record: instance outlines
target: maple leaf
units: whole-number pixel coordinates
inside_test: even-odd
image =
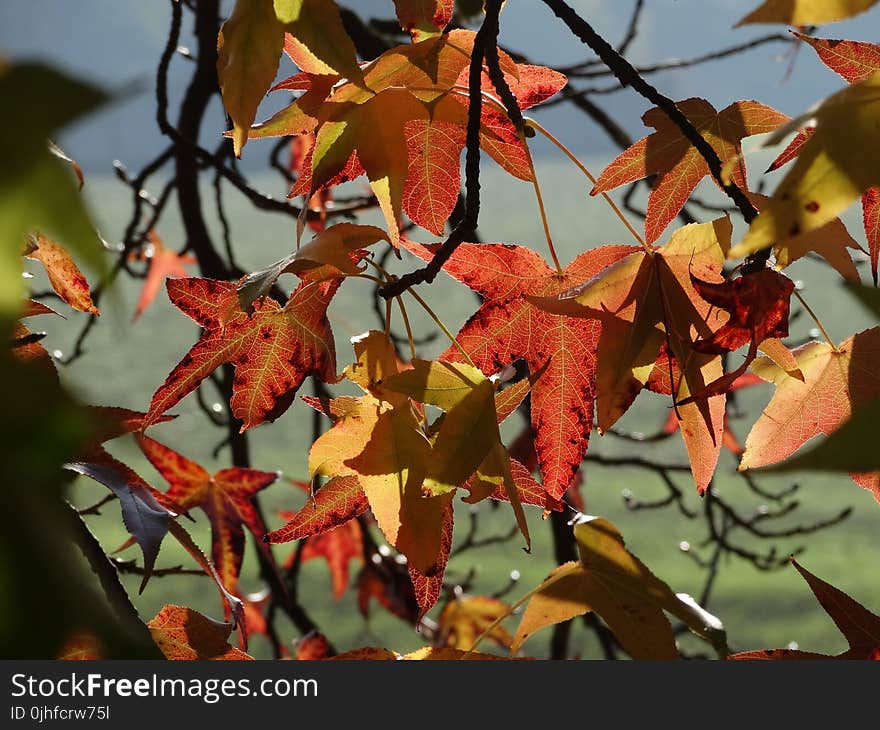
[[[856,283],[860,281],[860,276],[848,249],[863,250],[849,233],[840,218],[835,218],[822,226],[775,243],[772,248],[776,262],[774,268],[780,271],[812,251],[822,257],[846,279]],[[769,197],[748,192],[747,197],[759,211],[767,206]],[[869,245],[874,256],[875,246],[869,234]],[[865,206],[866,216],[869,209]],[[870,190],[864,196],[869,196]],[[880,246],[880,241],[875,245]]]
[[[603,170],[590,194],[596,195],[652,175],[657,176],[649,196],[645,224],[645,236],[648,243],[653,243],[680,211],[697,184],[707,175],[711,176],[708,164],[697,150],[660,108],[654,107],[642,116],[643,124],[657,130],[626,149]],[[713,148],[723,164],[735,162],[730,173],[731,181],[743,189],[747,189],[745,167],[741,160],[741,140],[745,137],[770,132],[789,120],[788,116],[756,101],[736,101],[718,113],[705,99],[691,98],[675,104]]]
[[[331,402],[330,411],[334,418],[334,425],[312,444],[309,454],[309,474],[332,477],[347,476],[355,477],[366,495],[371,509],[386,539],[408,558],[417,569],[431,574],[439,553],[442,527],[442,514],[452,495],[423,498],[422,488],[431,454],[431,446],[408,399],[395,394],[387,395],[384,385],[398,370],[396,354],[384,333],[372,332],[353,341],[358,363],[346,369],[346,375],[364,389],[365,395],[358,398],[338,398]]]
[[[218,35],[217,74],[224,106],[233,122],[234,128],[233,137],[235,154],[239,157],[248,137],[248,131],[256,116],[256,109],[274,79],[283,45],[284,27],[279,23],[271,0],[259,0],[255,2],[237,0],[230,16],[221,27]]]
[[[338,280],[316,283],[302,282],[292,293],[283,307],[273,300],[266,298],[255,304],[255,311],[251,316],[239,309],[235,283],[197,278],[167,280],[166,285],[171,302],[204,328],[200,338],[155,392],[144,424],[145,428],[192,391],[219,366],[230,362],[236,367],[230,404],[233,415],[242,421],[242,431],[278,417],[289,407],[297,390],[308,375],[314,373],[327,382],[335,382],[335,349],[326,310],[339,285]]]
[[[546,368],[533,384],[531,393],[532,419],[543,482],[548,494],[557,500],[566,491],[586,451],[593,422],[593,402],[596,395],[595,376],[596,348],[601,327],[599,322],[553,315],[530,305],[523,296],[552,297],[585,282],[619,259],[637,250],[626,246],[603,247],[581,254],[561,272],[554,272],[536,252],[522,246],[465,243],[459,246],[442,269],[481,295],[484,303],[458,333],[456,339],[483,372],[495,372],[517,359],[523,358],[533,374]],[[432,256],[437,246],[425,246],[406,240],[403,246],[427,262]],[[451,346],[440,359],[461,361],[462,354]]]
[[[685,623],[694,633],[711,643],[722,657],[728,654],[724,629],[719,620],[702,609],[687,594],[676,594],[627,549],[622,536],[615,526],[605,519],[580,515],[574,528],[580,559],[561,565],[532,593],[510,648],[511,654],[515,653],[529,636],[539,629],[593,611],[603,619],[627,653],[634,658],[673,659],[678,657],[673,630],[664,612],[669,613]]]
[[[509,455],[501,442],[495,399],[495,385],[479,369],[469,364],[413,359],[412,368],[386,378],[382,382],[382,388],[406,395],[420,403],[436,406],[445,412],[428,456],[422,489],[434,498],[451,495],[475,472],[481,479],[504,487],[528,550],[530,545],[528,526],[512,476]]]
[[[320,190],[366,173],[386,220],[393,245],[399,245],[398,219],[404,211],[418,224],[440,236],[460,190],[459,158],[464,147],[467,118],[467,70],[474,40],[473,31],[455,30],[439,35],[427,35],[423,41],[390,49],[363,68],[363,86],[349,81],[333,86],[337,78],[312,74],[293,76],[277,88],[307,90],[301,97],[250,132],[254,137],[317,133],[314,146],[303,162],[304,170],[289,194],[313,196]],[[526,147],[504,111],[487,103],[483,105],[481,146],[506,169],[525,180],[533,179]],[[522,109],[537,104],[556,93],[567,82],[564,76],[550,69],[514,63],[507,54],[500,53],[500,65]],[[491,90],[491,83],[484,73],[482,89]]]
[[[266,533],[265,525],[253,503],[255,495],[278,480],[279,473],[237,467],[222,469],[211,476],[203,467],[157,441],[142,434],[137,434],[138,444],[151,463],[171,486],[166,495],[187,512],[197,506],[203,510],[211,523],[212,539],[212,560],[227,590],[235,593],[244,553],[244,526],[253,533],[262,547],[261,537]],[[271,560],[271,553],[265,549],[266,556]]]
[[[725,412],[722,441],[722,445],[739,458],[742,454],[744,449],[730,426],[728,414]],[[745,372],[737,377],[726,391],[730,394],[742,388],[765,383],[763,379],[753,373]],[[678,418],[674,410],[670,409],[668,416],[661,429],[661,434],[671,435],[679,431],[680,427]],[[674,391],[668,387],[667,379],[667,387],[662,390],[656,388],[656,391],[670,396]],[[659,367],[660,372],[664,370]]]
[[[292,43],[298,50],[297,59],[310,71],[321,74],[343,74],[360,81],[360,72],[353,43],[343,27],[338,8],[333,0],[237,0],[231,15],[223,24],[218,35],[217,72],[224,106],[233,122],[234,153],[239,157],[249,135],[249,130],[255,119],[257,107],[274,79],[285,42],[285,30],[292,35]]]
[[[825,65],[850,83],[856,83],[864,80],[880,69],[880,45],[846,40],[819,39],[795,32],[795,36],[811,46]],[[847,255],[836,246],[831,250],[839,252],[833,258],[826,253],[829,244],[841,238],[848,247],[856,248],[855,242],[845,241],[848,236],[841,222],[831,222],[837,228],[831,229],[826,226],[796,238],[782,246],[774,245],[774,253],[779,261],[779,249],[786,250],[800,241],[811,237],[810,247],[819,252],[847,279],[858,281],[858,274]],[[863,224],[867,239],[873,279],[876,286],[878,279],[878,263],[880,259],[880,188],[870,188],[862,193]],[[796,158],[801,149],[811,136],[814,128],[810,126],[800,130],[786,148],[771,165],[768,171],[775,170]]]
[[[769,246],[817,229],[833,220],[867,189],[880,185],[880,140],[876,123],[880,108],[880,71],[860,82],[851,85],[824,100],[818,107],[786,124],[767,140],[767,144],[776,144],[786,135],[801,127],[809,120],[815,120],[815,130],[799,150],[796,161],[752,224],[742,241],[731,250],[731,256],[740,257]]]
[[[870,611],[841,590],[822,580],[803,567],[792,557],[791,562],[805,580],[819,603],[847,640],[849,647],[846,651],[836,656],[827,655],[790,649],[767,649],[739,653],[729,656],[733,660],[791,660],[814,659],[880,659],[880,617]]]
[[[788,376],[775,364],[761,357],[751,365],[754,373],[777,386],[774,395],[748,435],[739,469],[743,470],[775,464],[788,458],[814,436],[831,434],[852,417],[853,404],[868,403],[880,396],[880,328],[872,328],[849,337],[836,346],[822,342],[811,342],[793,351],[804,377],[803,382]],[[854,465],[853,472],[867,471],[873,467],[862,469]],[[880,502],[880,490],[874,489],[875,496]]]
[[[723,376],[720,357],[696,352],[691,345],[694,340],[708,338],[723,322],[723,317],[698,295],[691,280],[692,275],[703,281],[721,282],[720,274],[731,236],[731,223],[726,217],[709,223],[687,225],[677,230],[665,246],[631,253],[583,285],[565,293],[561,299],[528,297],[535,305],[547,311],[569,316],[600,320],[602,325],[597,352],[596,376],[598,429],[600,433],[609,429],[628,408],[649,379],[664,343],[669,347],[684,376],[677,380],[677,410],[696,485],[701,494],[711,480],[721,448],[725,398],[723,393],[705,394],[706,386]]]
[[[267,534],[263,539],[270,543],[282,543],[322,534],[352,520],[367,511],[369,504],[356,476],[335,476],[314,493],[300,510],[294,513],[288,512],[282,513],[288,521],[284,526]]]
[[[419,609],[416,621],[420,621],[424,616],[436,603],[442,591],[445,572],[451,553],[453,542],[454,520],[454,508],[452,502],[446,506],[442,516],[440,546],[434,571],[429,575],[422,572],[412,565],[408,566],[409,575],[413,588],[413,593]]]
[[[159,236],[152,230],[147,233],[149,245],[142,255],[148,260],[149,264],[146,278],[140,294],[133,319],[137,319],[152,303],[155,297],[166,278],[184,278],[188,276],[187,271],[183,266],[198,263],[195,258],[187,254],[182,255],[165,247]]]
[[[192,609],[177,605],[167,604],[146,624],[155,642],[167,659],[174,660],[249,660],[253,658],[226,642],[234,625],[216,621]]]
[[[355,517],[367,510],[368,504],[362,489],[355,478],[342,476],[332,479],[312,496],[299,512],[280,511],[279,516],[288,522],[284,527],[264,537],[266,542],[282,542],[309,537],[301,550],[300,559],[303,563],[314,558],[325,558],[331,575],[334,597],[340,599],[349,585],[349,563],[353,558],[363,563],[363,546],[361,528]],[[297,482],[302,489],[310,490],[310,484]],[[289,557],[286,567],[290,566],[295,557],[296,552]]]
[[[711,354],[720,354],[733,351],[750,342],[758,344],[768,338],[784,338],[788,336],[788,319],[791,294],[794,290],[794,283],[783,275],[769,269],[746,273],[737,278],[719,283],[702,281],[691,274],[691,280],[698,294],[709,303],[730,313],[730,318],[708,338],[695,341],[692,345],[696,351]]]
[[[510,648],[514,638],[500,623],[493,626],[498,619],[510,615],[510,606],[499,599],[486,596],[472,596],[464,595],[451,598],[444,607],[438,619],[438,634],[435,640],[436,646],[466,650],[470,649],[478,638],[486,631],[491,630],[485,637],[503,648]]]
[[[44,267],[51,286],[64,302],[73,308],[89,314],[100,315],[99,311],[92,301],[90,288],[87,280],[70,255],[62,246],[43,235],[29,236],[25,254],[26,258],[39,261]]]
[[[239,303],[242,309],[248,310],[255,299],[265,296],[283,273],[294,273],[311,282],[357,275],[366,268],[357,266],[357,257],[352,256],[359,250],[381,240],[389,241],[387,234],[381,229],[374,226],[340,223],[320,231],[307,243],[301,246],[295,251],[268,267],[245,276],[237,285]]]
[[[737,25],[753,23],[781,23],[794,26],[802,26],[817,25],[841,20],[863,12],[875,4],[878,0],[766,0],[761,5],[742,19]]]
[[[184,512],[183,508],[152,487],[132,469],[109,454],[102,444],[125,434],[139,430],[143,426],[145,414],[119,407],[90,407],[90,411],[93,416],[96,427],[91,440],[73,462],[64,466],[68,469],[91,478],[107,487],[119,500],[123,523],[131,536],[142,550],[144,563],[144,575],[140,588],[142,593],[150,576],[162,542],[168,532],[172,515]],[[170,417],[163,417],[161,421],[168,421]]]

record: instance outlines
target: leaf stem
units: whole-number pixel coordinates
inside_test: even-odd
[[[534,129],[542,134],[571,160],[586,177],[595,185],[597,181],[595,177],[583,163],[557,138],[544,127],[536,121],[530,118],[525,118],[526,125]],[[606,192],[602,192],[601,195],[624,225],[642,247],[647,251],[651,250],[642,237],[626,217],[610,196]]]
[[[472,360],[469,355],[450,331],[426,302],[412,289],[405,290],[417,301],[455,347],[460,351],[467,363],[476,369],[479,369]]]
[[[557,575],[551,576],[529,591],[525,595],[509,606],[508,610],[493,621],[474,641],[465,654],[472,654],[485,638],[486,638],[505,620],[514,614],[516,610],[520,607],[538,592],[552,585],[566,575],[566,573],[558,573]]]
[[[834,352],[840,352],[834,343],[834,342],[816,314],[796,288],[793,291],[795,296],[813,320]]]
[[[533,187],[535,192],[544,231],[545,237],[552,260],[556,269],[557,273],[562,274],[563,269],[560,264],[552,239],[545,207],[542,194],[532,156],[526,139],[524,135],[519,136],[526,154],[526,158],[530,169]]]

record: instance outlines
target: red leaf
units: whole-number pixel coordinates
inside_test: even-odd
[[[277,480],[279,473],[240,468],[221,469],[212,476],[199,465],[166,446],[142,434],[137,434],[138,443],[145,455],[170,485],[167,496],[187,511],[199,506],[205,513],[212,526],[212,559],[224,585],[231,592],[235,592],[245,547],[244,525],[260,540],[267,530],[252,501],[254,496]]]
[[[190,278],[168,280],[167,287],[172,303],[205,328],[200,338],[154,394],[144,425],[144,429],[192,391],[217,368],[227,362],[236,365],[230,405],[234,416],[243,421],[242,431],[278,417],[288,408],[297,390],[308,375],[314,373],[328,382],[335,382],[335,349],[326,310],[339,285],[339,279],[317,283],[302,283],[296,288],[283,308],[273,300],[266,298],[256,303],[254,312],[251,316],[239,310],[235,283],[207,279]]]
[[[630,246],[608,246],[582,253],[559,274],[550,268],[538,254],[522,246],[465,243],[459,247],[444,267],[445,271],[484,297],[483,305],[458,334],[457,339],[480,369],[486,372],[496,372],[518,358],[524,359],[533,374],[546,366],[546,370],[532,386],[532,422],[536,435],[536,447],[545,489],[552,498],[559,499],[569,486],[583,458],[593,423],[596,350],[601,327],[598,321],[553,315],[530,305],[522,296],[551,297],[585,282],[606,267],[635,250]],[[404,241],[404,245],[413,253],[427,261],[431,258],[436,247]],[[448,360],[460,360],[461,356],[455,348],[449,348],[442,357]]]
[[[25,254],[26,258],[40,261],[46,272],[51,286],[64,302],[75,309],[94,315],[100,315],[99,309],[93,303],[88,282],[69,254],[63,247],[42,235],[29,238],[28,248]]]
[[[265,536],[264,540],[270,543],[282,543],[318,535],[348,522],[366,511],[370,507],[356,476],[339,476],[330,480],[313,495],[297,513],[283,512],[284,518],[288,520],[287,524]]]
[[[727,322],[709,336],[693,342],[693,349],[704,354],[720,354],[733,351],[751,342],[756,346],[768,338],[784,338],[788,336],[789,301],[795,284],[785,276],[771,269],[762,269],[722,283],[705,282],[691,275],[691,280],[698,294],[709,303],[728,312],[730,316]]]
[[[454,506],[450,503],[443,512],[443,519],[440,551],[437,559],[435,571],[429,576],[419,571],[413,566],[409,564],[409,575],[412,582],[415,597],[419,607],[418,621],[436,604],[442,590],[445,571],[450,555],[453,541],[454,513]]]
[[[173,277],[185,278],[188,274],[183,265],[195,264],[197,259],[188,255],[181,255],[170,249],[165,248],[161,240],[156,233],[150,230],[147,235],[150,245],[144,255],[149,262],[149,268],[134,315],[135,320],[151,305],[162,284],[166,278]]]

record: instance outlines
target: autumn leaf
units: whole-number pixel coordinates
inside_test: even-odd
[[[401,28],[410,34],[414,42],[417,42],[441,33],[450,22],[454,8],[454,0],[395,0],[395,8]]]
[[[188,276],[185,266],[197,262],[195,258],[187,254],[180,254],[165,247],[160,237],[153,231],[148,231],[147,238],[149,244],[143,253],[143,257],[149,262],[147,274],[137,305],[133,320],[137,319],[152,303],[162,285],[167,278],[184,278]]]
[[[232,624],[215,621],[192,609],[177,605],[168,604],[163,607],[147,625],[155,642],[167,659],[172,660],[248,660],[253,659],[248,654],[228,644],[227,640],[232,629]]]
[[[778,366],[761,357],[752,364],[752,370],[759,376],[777,386],[773,397],[749,433],[739,468],[743,470],[771,465],[783,461],[793,454],[805,443],[816,436],[832,434],[849,420],[860,404],[868,404],[880,396],[880,368],[877,364],[880,351],[880,328],[872,328],[856,334],[836,346],[822,342],[812,342],[796,349],[794,353],[804,377],[803,383],[784,374]],[[846,443],[837,463],[850,462],[849,472],[872,472],[876,467],[872,448],[850,448],[859,443],[865,447],[865,442],[854,438],[850,437],[837,444]],[[789,469],[818,466],[824,459],[821,451],[818,459],[807,454],[782,468]],[[874,489],[875,497],[880,498],[880,490]]]
[[[552,498],[559,499],[568,487],[586,451],[593,420],[593,403],[596,396],[595,373],[596,351],[601,325],[595,321],[557,316],[530,305],[523,296],[552,297],[585,282],[616,261],[636,250],[632,247],[610,246],[589,251],[580,255],[559,273],[550,268],[538,254],[523,246],[463,243],[456,250],[442,269],[481,295],[484,303],[455,337],[477,366],[485,372],[495,372],[519,358],[524,359],[532,374],[542,371],[531,387],[532,421],[544,487]],[[437,248],[405,240],[404,246],[427,262]],[[462,361],[462,354],[451,346],[440,359]]]
[[[267,421],[273,421],[287,410],[297,390],[308,375],[314,373],[327,382],[336,382],[334,344],[326,309],[338,287],[338,280],[316,283],[300,283],[283,307],[268,297],[257,303],[253,314],[249,315],[239,310],[236,284],[208,279],[188,278],[168,280],[166,285],[171,302],[203,327],[202,336],[173,370],[153,396],[145,422],[145,428],[192,391],[217,368],[230,362],[236,367],[230,404],[233,415],[243,421],[242,431]]]
[[[455,649],[468,650],[484,632],[489,631],[485,638],[492,641],[502,648],[510,648],[513,641],[512,636],[497,620],[510,615],[510,607],[504,602],[493,597],[464,595],[451,598],[444,607],[438,619],[438,635],[435,641],[436,645]]]
[[[442,516],[440,547],[434,572],[428,575],[420,571],[412,565],[408,566],[409,576],[412,583],[414,596],[419,608],[419,613],[416,620],[420,621],[424,616],[436,603],[442,591],[445,572],[451,553],[453,542],[454,518],[454,508],[452,502],[446,506]]]
[[[311,496],[300,512],[279,511],[279,516],[288,522],[284,527],[264,537],[265,542],[284,542],[296,539],[309,538],[299,551],[299,559],[303,562],[316,558],[325,558],[331,575],[334,596],[337,600],[343,596],[349,585],[349,563],[353,558],[363,563],[363,540],[360,525],[355,518],[368,509],[368,502],[355,477],[335,477]],[[290,567],[297,553],[289,557],[286,567]],[[310,485],[304,483],[295,483],[308,490]]]
[[[363,85],[347,82],[333,86],[337,77],[309,74],[292,77],[277,87],[306,90],[298,99],[252,131],[252,137],[317,133],[316,143],[290,195],[307,195],[310,200],[318,191],[366,173],[384,215],[393,245],[399,242],[398,220],[405,211],[414,222],[440,235],[459,192],[459,158],[464,146],[467,117],[467,70],[474,39],[473,31],[456,30],[432,36],[412,45],[393,47],[363,68]],[[483,106],[481,146],[512,174],[531,181],[532,176],[526,149],[506,114],[488,101]],[[502,51],[499,63],[522,109],[551,97],[567,82],[564,76],[548,68],[516,64]],[[489,94],[492,83],[484,76],[482,87]]]
[[[267,534],[263,539],[270,543],[282,543],[322,534],[346,523],[368,510],[369,504],[356,476],[335,476],[314,493],[297,513],[283,512],[284,518],[288,520],[284,526]]]
[[[244,527],[248,528],[262,547],[261,539],[267,530],[252,500],[258,493],[278,480],[278,473],[236,467],[223,469],[211,476],[203,467],[157,441],[142,434],[137,434],[138,444],[151,463],[171,486],[166,495],[186,511],[198,507],[203,510],[211,523],[212,541],[212,560],[227,590],[236,592],[245,546]],[[271,553],[266,549],[266,555],[271,560]]]
[[[856,83],[864,80],[880,69],[880,45],[846,40],[819,39],[795,32],[795,36],[811,46],[825,65],[850,83]],[[786,261],[780,258],[780,252],[787,261],[797,258],[783,255],[786,250],[813,249],[825,257],[845,278],[858,282],[858,274],[845,251],[841,251],[838,239],[851,248],[858,246],[848,236],[842,223],[833,220],[832,223],[786,242],[782,247],[775,245],[774,250],[779,265],[786,266]],[[862,193],[863,221],[870,255],[872,275],[876,286],[878,278],[878,262],[880,258],[880,205],[880,188],[870,188]],[[805,127],[796,134],[792,141],[771,165],[768,171],[775,170],[796,158],[801,149],[814,131],[814,127]],[[806,245],[797,246],[796,241]]]
[[[222,26],[218,36],[217,73],[224,106],[234,125],[233,139],[235,156],[239,156],[248,138],[248,132],[255,119],[257,107],[269,88],[276,74],[283,45],[284,29],[276,16],[272,0],[236,0],[232,13]]]
[[[826,99],[816,108],[782,127],[767,140],[767,144],[776,144],[787,134],[798,129],[808,120],[815,120],[815,130],[800,149],[794,164],[752,224],[742,241],[730,251],[732,257],[742,257],[769,246],[817,229],[833,220],[866,190],[880,184],[880,142],[876,122],[880,109],[880,71],[858,83],[851,85]]]
[[[731,317],[708,338],[695,341],[692,346],[698,352],[716,354],[733,351],[753,341],[756,346],[768,338],[788,338],[788,322],[790,299],[795,285],[790,279],[768,268],[754,272],[748,272],[739,277],[719,283],[701,281],[692,275],[691,279],[697,293],[709,303],[728,312]]]
[[[694,352],[693,340],[710,337],[725,319],[696,293],[691,278],[721,283],[720,275],[731,234],[731,223],[726,217],[709,223],[687,225],[677,230],[665,246],[631,253],[583,285],[567,292],[560,298],[528,297],[538,308],[558,314],[601,321],[601,334],[598,341],[596,374],[598,430],[606,432],[629,407],[647,382],[664,345],[669,347],[683,374],[677,381],[677,410],[697,487],[701,494],[712,478],[721,448],[725,397],[723,393],[705,395],[706,386],[723,376],[720,357]]]
[[[832,656],[792,649],[769,649],[744,652],[732,655],[728,659],[737,660],[792,660],[815,659],[854,659],[859,660],[880,658],[880,617],[870,611],[842,591],[820,579],[802,566],[792,557],[791,562],[805,580],[822,607],[846,639],[850,647],[846,651],[836,656]]]
[[[501,441],[495,402],[495,385],[477,368],[468,364],[414,359],[411,368],[383,380],[382,387],[406,395],[418,402],[439,407],[445,414],[429,454],[423,482],[423,490],[435,498],[453,494],[463,482],[476,472],[482,480],[504,486],[528,549],[530,540],[527,524],[511,473],[510,458]]]
[[[39,261],[43,265],[51,286],[63,301],[73,308],[94,315],[100,315],[99,311],[92,301],[90,288],[87,280],[65,248],[43,235],[36,235],[29,238],[25,254],[26,258]]]
[[[667,584],[660,580],[634,555],[626,549],[622,536],[614,525],[602,518],[581,516],[574,529],[581,560],[562,564],[532,593],[510,649],[513,655],[528,637],[539,629],[593,611],[603,619],[627,653],[635,659],[673,659],[678,657],[673,631],[664,611],[681,620],[695,633],[710,642],[723,657],[727,654],[724,630],[719,621],[699,607],[689,596],[673,593]]]
[[[5,99],[16,99],[16,104],[7,104],[0,122],[0,157],[4,162],[0,175],[0,288],[0,311],[5,316],[16,316],[24,293],[21,262],[22,247],[27,236],[37,231],[57,241],[101,275],[107,272],[103,246],[90,220],[83,198],[67,165],[50,152],[47,140],[68,124],[94,110],[108,99],[103,92],[44,65],[33,63],[4,63],[0,71],[0,96]]]
[[[741,20],[737,25],[753,23],[780,23],[795,26],[805,26],[816,25],[838,21],[863,12],[874,5],[878,0],[767,0]]]
[[[334,425],[312,444],[309,455],[310,474],[332,477],[356,477],[384,536],[422,573],[432,573],[440,550],[443,511],[451,499],[451,495],[423,498],[422,485],[426,475],[432,447],[407,399],[382,400],[371,391],[374,382],[382,381],[381,390],[375,390],[381,397],[385,382],[397,372],[397,361],[390,343],[384,333],[372,332],[353,340],[358,365],[346,369],[346,375],[364,388],[365,395],[331,400],[330,411],[334,418]]]
[[[274,0],[275,12],[279,21],[284,24],[285,29],[300,47],[303,53],[308,55],[310,62],[304,71],[317,72],[324,74],[336,74],[354,80],[360,80],[361,73],[356,58],[354,45],[343,25],[338,6],[334,0]]]
[[[595,195],[653,175],[657,176],[647,202],[645,236],[648,243],[653,243],[680,211],[697,184],[707,175],[711,176],[708,164],[697,150],[661,109],[655,107],[642,116],[643,124],[657,130],[625,150],[601,173],[590,195]],[[741,154],[741,141],[744,137],[771,132],[790,119],[785,115],[756,101],[738,101],[718,112],[704,99],[692,98],[676,103],[678,108],[712,147],[723,163],[737,161],[731,172],[731,180],[742,189],[747,189],[745,166],[739,158]]]
[[[374,226],[340,223],[319,232],[307,243],[301,246],[295,251],[268,267],[245,276],[237,285],[239,305],[244,310],[249,310],[253,301],[266,295],[282,274],[289,273],[300,275],[309,271],[308,280],[312,282],[358,275],[365,267],[358,266],[351,254],[381,240],[389,241],[387,234],[381,229]]]

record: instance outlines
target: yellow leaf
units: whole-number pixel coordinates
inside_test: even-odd
[[[723,628],[718,620],[697,606],[689,596],[674,594],[666,583],[657,578],[640,560],[626,549],[623,539],[615,526],[603,518],[584,518],[574,529],[580,555],[580,562],[570,562],[558,567],[533,593],[514,638],[510,652],[516,652],[528,636],[541,628],[593,611],[601,617],[627,652],[634,658],[669,659],[678,657],[674,635],[664,610],[685,622],[694,632],[711,642],[721,656],[726,656],[727,650]]]
[[[278,19],[293,37],[315,60],[315,64],[304,71],[323,74],[337,74],[353,80],[359,80],[363,77],[357,62],[355,48],[350,38],[344,29],[338,8],[334,0],[274,0],[274,8]]]
[[[258,106],[268,90],[276,74],[283,45],[284,29],[277,19],[271,0],[237,0],[231,15],[221,28],[218,38],[218,50],[217,71],[224,105],[233,122],[233,141],[235,154],[239,157],[248,137],[249,128],[253,124]]]
[[[730,256],[740,258],[771,245],[779,246],[786,241],[806,234],[830,223],[867,189],[880,184],[880,71],[859,83],[853,84],[823,101],[815,110],[785,126],[769,139],[767,144],[774,144],[809,119],[815,120],[815,131],[802,147],[795,163],[758,216],[741,242],[731,250]]]
[[[795,26],[803,26],[816,25],[838,21],[859,14],[876,4],[877,0],[767,0],[744,18],[736,25],[755,23],[780,23]]]

